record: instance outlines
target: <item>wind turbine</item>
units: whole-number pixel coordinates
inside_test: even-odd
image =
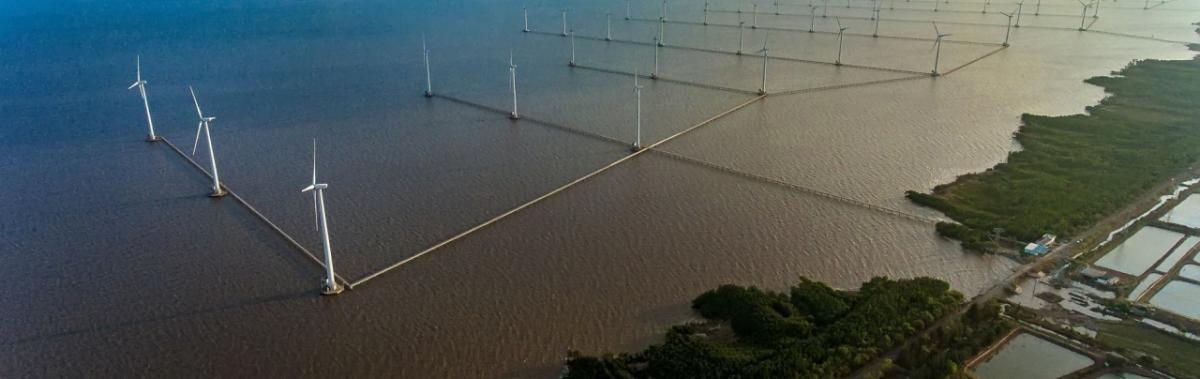
[[[519,116],[517,102],[517,88],[516,73],[517,65],[514,64],[512,51],[510,49],[510,61],[509,63],[510,79],[512,94],[513,104],[512,111],[510,114],[510,119],[515,120],[519,119]]]
[[[651,79],[658,79],[659,63],[659,51],[661,44],[657,37],[655,37],[654,52],[654,69],[651,75]]]
[[[938,71],[938,66],[940,59],[940,49],[943,38],[952,35],[950,34],[941,34],[934,21],[933,26],[935,30],[936,38],[934,43],[935,53],[935,59],[934,66],[932,72],[933,77],[940,76],[940,73]]]
[[[874,31],[872,35],[873,39],[878,37],[878,32],[880,20],[878,16],[880,11],[880,9],[876,8],[874,10],[873,8]]]
[[[1040,12],[1041,0],[1037,0],[1035,11],[1035,16],[1039,16],[1040,14]]]
[[[1023,9],[1023,5],[1024,1],[1019,1],[1018,6],[1016,14],[1016,21],[1013,27],[1020,28],[1020,22]]]
[[[198,129],[197,130],[192,155],[195,155],[198,146],[201,130],[203,130],[209,155],[210,164],[213,180],[213,190],[209,197],[221,197],[226,195],[226,191],[221,187],[217,163],[214,152],[211,137],[209,125],[211,121],[215,120],[215,117],[205,117],[202,113],[193,89],[189,85],[189,90],[193,98],[199,119]]]
[[[736,52],[737,56],[742,54],[744,27],[745,21],[739,21],[738,28],[739,33],[738,44],[738,48]]]
[[[809,33],[814,33],[815,23],[816,14],[815,13],[817,6],[813,5],[815,6],[810,6],[810,27],[808,30]]]
[[[641,94],[643,86],[639,85],[638,80],[639,73],[635,68],[634,79],[634,86],[636,98],[636,130],[635,141],[631,148],[632,151],[636,152],[642,148],[641,143]]]
[[[842,55],[842,48],[843,44],[842,44],[844,32],[850,27],[843,27],[840,23],[840,17],[835,19],[839,28],[838,35],[838,51],[837,58],[835,61],[835,65],[839,66],[842,64],[840,60]]]
[[[779,15],[781,14],[780,9],[780,4],[778,0],[776,0],[775,2],[774,0],[775,11],[775,15]]]
[[[664,21],[667,17],[667,1],[663,0],[661,4],[660,19],[661,17]]]
[[[660,23],[660,26],[659,35],[657,39],[657,46],[666,46],[664,45],[665,37],[665,21],[664,17],[659,19]]]
[[[523,14],[524,26],[522,31],[527,33],[530,32],[528,18],[528,14],[527,7],[523,6],[522,8]]]
[[[1009,40],[1012,24],[1013,17],[1015,13],[998,12],[1007,17],[1007,25],[1005,39],[1001,46],[1008,47],[1009,45]]]
[[[704,5],[703,14],[703,25],[708,25],[709,6],[709,2],[706,1]]]
[[[1086,3],[1080,0],[1076,0],[1083,6],[1082,11],[1081,22],[1080,26],[1078,30],[1081,31],[1085,31],[1085,24],[1087,16],[1087,9],[1093,5]]]
[[[751,28],[756,30],[757,26],[757,3],[753,3],[752,6],[752,24]]]
[[[158,142],[160,139],[155,133],[146,91],[145,86],[149,82],[141,78],[140,63],[140,55],[138,55],[136,59],[136,64],[137,68],[136,75],[136,81],[127,89],[131,90],[137,87],[141,98],[142,98],[146,115],[148,128],[148,135],[146,139],[147,142]]]
[[[1101,2],[1097,0],[1098,1],[1094,1],[1095,7],[1092,18],[1095,19],[1099,18],[1098,17],[1098,14]]]
[[[572,29],[569,34],[570,56],[569,67],[576,67],[575,54],[575,34]]]
[[[610,41],[612,40],[611,33],[611,13],[606,13],[606,35],[605,39],[606,41]]]
[[[827,16],[828,4],[829,0],[825,0],[824,6],[822,6],[822,18],[827,18]]]
[[[765,95],[767,92],[767,73],[768,55],[769,51],[768,46],[769,32],[764,38],[763,48],[758,52],[762,53],[763,62],[762,75],[762,80],[760,88],[758,92],[761,95]]]
[[[424,95],[426,97],[432,97],[433,95],[431,83],[431,73],[429,59],[429,51],[427,47],[424,34],[422,34],[422,43],[423,57],[425,66],[427,85]]]
[[[567,18],[567,13],[564,9],[561,13],[562,29],[562,33],[561,33],[564,37],[568,35]]]
[[[986,14],[987,12],[988,7],[990,4],[990,0],[986,0],[983,5],[983,9],[981,13]]]
[[[939,6],[940,2],[936,0],[934,0],[934,7],[933,12],[938,12],[939,10]]]
[[[332,253],[328,229],[328,225],[323,194],[323,191],[328,188],[328,184],[324,183],[318,183],[316,175],[316,141],[314,138],[313,143],[313,172],[311,185],[302,189],[301,193],[312,192],[314,197],[314,208],[317,224],[317,228],[321,235],[323,248],[326,273],[326,277],[322,293],[324,295],[336,295],[342,292],[343,288],[336,280],[332,257]]]
[[[631,18],[631,14],[630,10],[631,6],[631,0],[626,0],[625,16],[625,20],[630,20]]]

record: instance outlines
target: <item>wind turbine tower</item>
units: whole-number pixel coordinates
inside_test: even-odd
[[[570,56],[569,67],[576,67],[575,54],[575,34],[572,29],[569,34]]]
[[[654,53],[654,66],[653,71],[651,75],[651,79],[657,79],[659,70],[659,51],[661,44],[659,40],[655,36]]]
[[[1016,21],[1014,25],[1015,28],[1020,28],[1020,24],[1021,16],[1023,12],[1023,5],[1024,1],[1018,2],[1018,6],[1016,14]]]
[[[562,33],[561,33],[564,37],[568,35],[567,18],[567,13],[564,9],[561,13],[562,29]]]
[[[606,13],[606,35],[605,39],[606,41],[610,41],[612,40],[611,33],[611,13]]]
[[[148,99],[145,86],[149,82],[142,79],[140,71],[140,55],[138,55],[136,59],[136,81],[127,89],[131,90],[137,88],[142,99],[147,120],[148,130],[147,142],[156,142],[161,139],[155,134],[150,108],[148,104]]]
[[[328,188],[328,184],[317,182],[316,171],[316,141],[314,138],[313,143],[313,172],[311,185],[301,190],[302,193],[311,192],[314,194],[314,209],[316,216],[317,224],[317,228],[321,235],[326,273],[322,294],[325,295],[337,295],[343,291],[343,287],[337,282],[333,264],[331,247],[323,191]]]
[[[529,26],[528,15],[527,7],[523,6],[522,11],[523,9],[523,14],[524,26],[522,31],[527,33],[530,32]]]
[[[759,51],[762,55],[763,61],[762,74],[762,78],[761,85],[758,92],[761,96],[767,94],[767,72],[769,56],[768,57],[769,50],[768,45],[769,33],[764,38],[763,48]]]
[[[638,151],[642,148],[641,141],[641,93],[643,88],[645,88],[638,83],[639,72],[635,69],[634,78],[634,85],[636,100],[636,130],[635,141],[631,148],[634,152]]]
[[[510,50],[510,60],[509,64],[510,78],[511,87],[513,104],[512,108],[512,112],[510,114],[510,119],[515,120],[519,119],[518,107],[517,100],[517,88],[516,73],[517,65],[514,64],[512,52]]]
[[[189,85],[189,90],[193,98],[199,119],[198,129],[197,130],[192,155],[194,155],[197,149],[201,131],[203,131],[205,138],[208,151],[212,177],[213,179],[213,189],[209,197],[221,197],[226,195],[226,191],[221,187],[218,168],[211,138],[210,128],[210,124],[216,117],[205,117],[202,113],[193,89]]]
[[[1088,8],[1089,8],[1093,5],[1086,3],[1080,0],[1076,0],[1083,6],[1082,11],[1081,22],[1080,26],[1078,30],[1081,31],[1085,31],[1085,23],[1086,21]]]
[[[422,44],[423,56],[426,74],[427,84],[424,94],[425,97],[432,97],[433,95],[431,83],[431,72],[429,60],[429,51],[427,47],[424,34],[422,34]]]
[[[738,28],[739,34],[738,43],[738,47],[736,53],[738,55],[742,55],[743,47],[743,43],[744,27],[745,21],[739,21]]]

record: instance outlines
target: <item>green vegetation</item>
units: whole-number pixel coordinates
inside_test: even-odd
[[[1200,378],[1200,348],[1197,344],[1155,329],[1134,324],[1122,323],[1103,323],[1096,338],[1101,344],[1122,351],[1136,351],[1157,357],[1156,364],[1175,376],[1193,378]],[[1144,363],[1149,360],[1141,359]]]
[[[963,226],[939,225],[938,230],[942,235],[962,241],[965,248],[978,249],[986,246],[988,232],[1002,227],[1006,236],[1030,242],[1044,233],[1071,236],[1119,209],[1200,159],[1200,85],[1200,60],[1171,61],[1147,60],[1133,63],[1111,76],[1091,78],[1086,82],[1104,87],[1110,95],[1086,114],[1057,117],[1022,115],[1023,125],[1015,137],[1024,149],[1009,155],[1008,161],[984,172],[965,175],[953,183],[937,186],[931,195],[909,191],[906,196],[914,202],[942,211]]]
[[[567,378],[578,379],[601,378],[801,378],[830,378],[843,376],[957,308],[963,299],[962,295],[949,289],[948,283],[929,278],[898,280],[874,278],[855,292],[837,291],[823,284],[803,278],[786,293],[732,285],[726,285],[702,294],[692,302],[693,308],[711,322],[677,326],[668,330],[664,342],[638,353],[590,357],[572,353]]]
[[[903,377],[917,379],[937,379],[964,376],[964,364],[990,346],[1005,334],[1014,328],[1014,323],[1000,316],[998,303],[993,302],[985,306],[971,306],[961,319],[956,319],[943,325],[926,335],[903,351],[896,363],[908,370]]]

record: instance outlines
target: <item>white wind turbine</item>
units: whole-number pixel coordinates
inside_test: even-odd
[[[314,208],[316,225],[321,237],[323,247],[326,276],[322,293],[324,295],[335,295],[343,292],[343,287],[337,283],[333,264],[332,253],[328,229],[327,215],[324,202],[323,191],[328,188],[328,183],[317,183],[316,156],[316,141],[314,138],[313,143],[313,160],[312,181],[311,185],[302,189],[302,193],[309,192],[313,193]]]
[[[571,67],[576,67],[575,52],[575,34],[572,29],[569,33],[570,57],[569,64],[567,64]]]
[[[659,70],[659,51],[661,44],[657,37],[654,37],[655,42],[654,47],[654,64],[653,71],[651,75],[651,79],[657,79]]]
[[[657,46],[664,46],[665,40],[665,25],[666,19],[660,17],[659,21],[660,21],[659,35],[657,39]]]
[[[838,51],[837,58],[834,64],[839,66],[842,64],[841,61],[843,43],[843,38],[844,32],[850,27],[843,27],[840,23],[840,18],[835,18],[839,29],[838,34]]]
[[[424,97],[432,97],[433,95],[431,81],[431,72],[429,58],[429,51],[427,47],[424,34],[422,34],[422,44],[423,58],[425,67],[427,83],[426,89],[424,93]]]
[[[210,166],[213,179],[213,190],[209,197],[221,197],[227,194],[222,187],[220,182],[218,168],[213,147],[209,125],[211,121],[215,120],[215,117],[204,117],[193,89],[189,85],[189,90],[193,98],[199,119],[198,129],[197,130],[192,155],[194,155],[197,149],[201,131],[203,130],[209,155]]]
[[[564,37],[568,35],[567,18],[567,13],[564,9],[562,12],[561,10],[562,30],[562,36],[565,36]]]
[[[529,26],[528,15],[527,7],[523,6],[522,10],[523,14],[524,26],[522,31],[525,32],[530,32]]]
[[[938,67],[940,59],[940,49],[942,42],[943,38],[952,35],[950,34],[941,34],[937,26],[935,21],[933,24],[935,31],[936,38],[934,43],[935,53],[935,59],[933,68],[932,72],[932,76],[939,76]]]
[[[816,16],[815,11],[818,7],[814,5],[810,7],[810,27],[808,30],[809,33],[814,33],[815,24],[815,20]]]
[[[1013,17],[1016,13],[1012,13],[998,12],[1007,17],[1007,25],[1005,39],[1001,46],[1008,47],[1009,45],[1009,39],[1012,26]]]
[[[757,3],[753,3],[752,6],[752,23],[751,28],[753,29],[757,29]]]
[[[762,55],[763,62],[762,73],[762,78],[761,85],[758,91],[759,95],[765,95],[767,92],[767,73],[768,63],[769,55],[768,57],[769,50],[768,45],[769,33],[764,36],[763,48],[759,51]]]
[[[1085,24],[1087,16],[1087,10],[1093,5],[1089,3],[1085,3],[1080,0],[1076,0],[1083,6],[1082,10],[1081,23],[1078,29],[1080,31],[1085,31]]]
[[[706,1],[704,5],[703,14],[703,25],[708,25],[709,6],[709,2]]]
[[[743,47],[743,43],[744,27],[745,21],[739,21],[738,26],[739,37],[738,38],[738,47],[736,53],[738,55],[742,55]]]
[[[641,141],[641,95],[643,87],[638,82],[639,73],[635,68],[634,79],[634,85],[636,100],[636,130],[635,141],[631,148],[632,151],[636,152],[642,148]]]
[[[611,30],[612,32],[611,23],[611,13],[606,13],[606,35],[605,40],[607,41],[611,41],[612,39],[612,35]]]
[[[148,135],[145,141],[152,142],[156,142],[161,139],[155,134],[150,108],[148,104],[148,99],[145,86],[149,82],[142,79],[140,68],[140,55],[138,55],[136,59],[136,64],[137,68],[136,75],[136,81],[127,89],[131,90],[137,88],[143,101],[148,127]]]
[[[512,111],[510,114],[510,119],[516,120],[520,118],[519,116],[517,102],[517,88],[516,73],[517,65],[514,64],[513,55],[512,51],[510,49],[510,60],[509,65],[511,89],[512,93],[513,104]]]
[[[1023,5],[1024,1],[1020,1],[1019,3],[1018,1],[1018,6],[1016,14],[1016,21],[1013,27],[1020,28],[1020,24],[1021,16],[1023,12]]]

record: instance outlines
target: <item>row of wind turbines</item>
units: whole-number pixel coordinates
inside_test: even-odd
[[[653,38],[654,52],[654,68],[650,75],[650,79],[657,79],[659,75],[659,48],[665,46],[666,1],[662,1],[663,5],[659,19],[659,25],[658,35]],[[568,25],[567,13],[564,9],[561,13],[561,35],[569,39],[569,58],[568,65],[572,67],[576,66],[575,33]],[[942,74],[937,70],[940,62],[940,51],[943,39],[952,34],[939,32],[936,22],[932,22],[935,34],[932,49],[935,50],[933,66],[930,75],[936,77]],[[851,28],[842,24],[839,17],[834,17],[837,24],[837,33],[838,46],[833,65],[842,66],[844,33]],[[763,59],[762,84],[758,90],[759,94],[767,94],[766,82],[768,53],[769,49],[767,45],[769,35],[764,37],[763,48],[753,53],[761,53]],[[1008,25],[1002,45],[1008,48],[1014,14],[1019,19],[1019,9],[1011,13],[997,12],[1008,17]],[[738,43],[735,54],[741,56],[744,52],[744,33],[745,21],[738,20]],[[513,76],[512,81],[514,103],[512,114],[512,119],[517,119],[516,102],[516,92],[515,67],[510,56],[510,70]],[[612,41],[611,13],[606,15],[605,41]],[[523,24],[522,31],[527,33],[531,31],[529,24],[528,8],[522,7]],[[815,33],[815,6],[808,29],[808,33]],[[878,37],[878,17],[876,17],[873,37]],[[705,23],[707,26],[707,13],[708,7],[706,2],[705,9]],[[426,66],[428,70],[427,54],[426,50]],[[627,13],[626,20],[632,18]],[[629,8],[627,0],[627,12]]]
[[[326,277],[323,282],[322,295],[335,295],[341,293],[344,289],[342,285],[336,281],[324,197],[324,191],[330,186],[326,183],[319,183],[317,179],[316,141],[314,138],[312,157],[312,181],[310,185],[302,189],[302,193],[312,193],[314,212],[314,223],[321,238],[324,256],[324,264]],[[210,171],[212,179],[212,190],[208,196],[215,198],[221,198],[230,193],[221,184],[217,161],[211,134],[211,124],[216,118],[212,116],[204,116],[193,87],[188,86],[198,117],[198,124],[191,154],[194,156],[198,149],[201,133],[203,133],[210,165]],[[156,134],[146,89],[148,81],[141,77],[140,54],[136,59],[136,81],[127,88],[130,90],[137,89],[143,103],[148,131],[147,141],[152,143],[165,140]],[[427,90],[427,96],[432,94]]]

